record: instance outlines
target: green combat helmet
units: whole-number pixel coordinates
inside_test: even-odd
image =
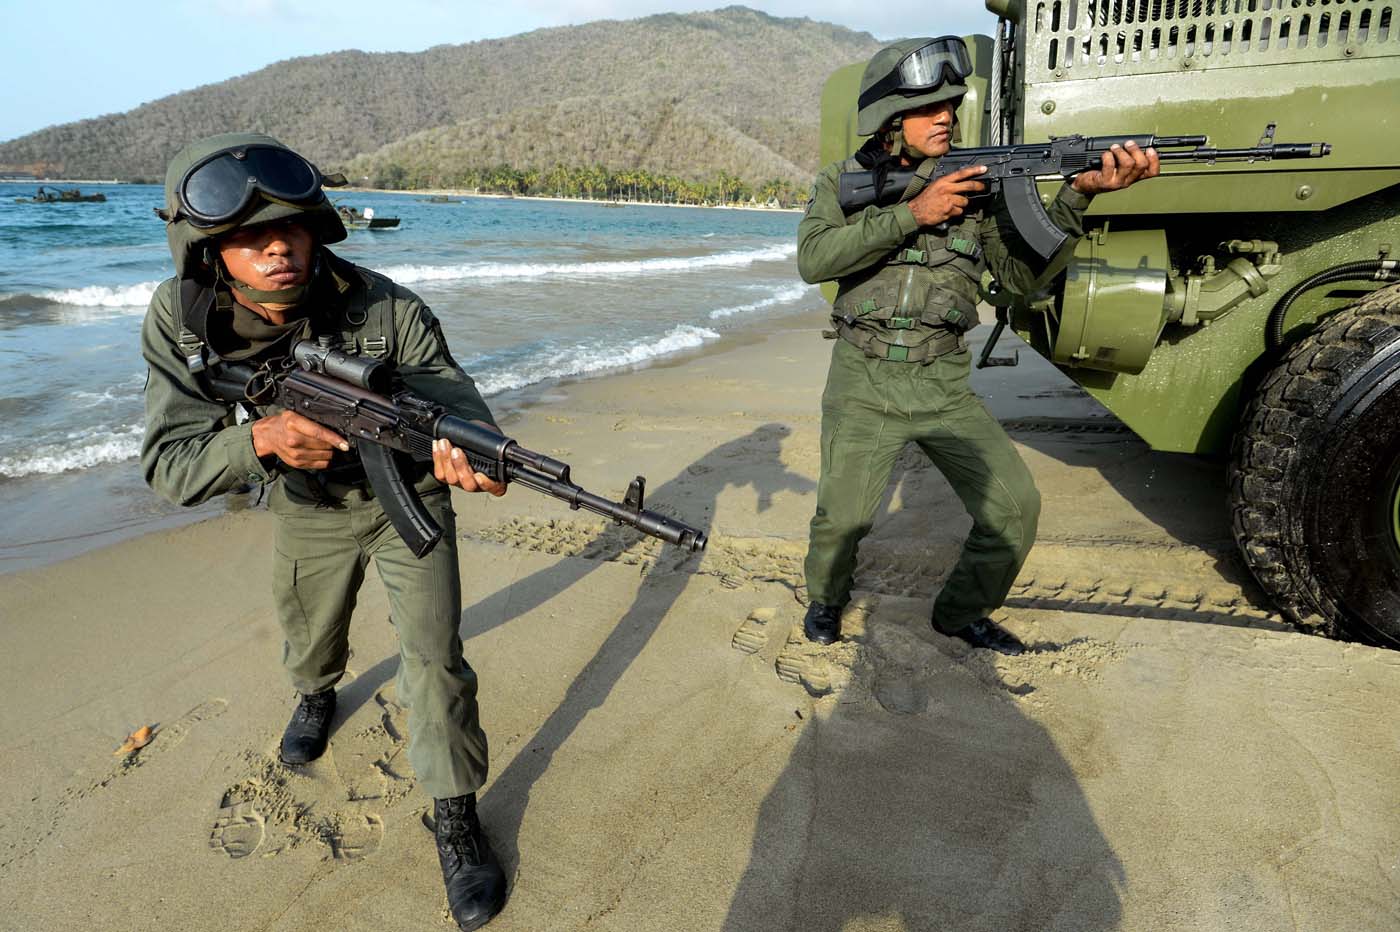
[[[269,135],[250,133],[226,133],[198,140],[179,152],[168,166],[165,184],[165,207],[155,212],[167,223],[167,237],[179,279],[211,277],[219,272],[208,250],[213,238],[239,228],[294,217],[306,225],[320,246],[345,240],[347,233],[337,212],[327,199],[321,187],[344,185],[343,176],[324,177],[313,164]]]
[[[857,120],[857,134],[864,136],[874,135],[902,113],[946,100],[960,101],[967,91],[965,80],[972,72],[972,63],[965,44],[960,37],[945,36],[936,39],[924,38],[907,39],[880,50],[872,58],[866,67],[861,80]]]

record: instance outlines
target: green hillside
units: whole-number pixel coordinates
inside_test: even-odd
[[[880,44],[868,34],[806,19],[776,18],[742,7],[546,29],[508,38],[402,53],[341,52],[284,61],[244,76],[163,98],[124,113],[55,126],[0,144],[0,167],[39,167],[57,176],[159,179],[170,156],[193,138],[233,130],[270,132],[329,169],[342,167],[363,176],[395,161],[413,170],[507,163],[521,169],[573,164],[645,169],[691,179],[707,179],[725,171],[756,186],[774,177],[794,181],[810,176],[816,166],[816,125],[821,84],[834,68],[869,57]]]

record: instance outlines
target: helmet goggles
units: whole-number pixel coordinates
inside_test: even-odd
[[[860,95],[858,105],[862,109],[887,96],[898,94],[910,96],[931,91],[946,83],[962,84],[973,71],[971,59],[964,41],[958,36],[941,36],[908,53],[887,75],[871,86]]]
[[[315,165],[290,150],[273,146],[251,145],[217,152],[197,162],[184,173],[174,190],[178,206],[170,220],[187,219],[191,225],[200,228],[212,228],[231,222],[244,213],[257,195],[294,205],[314,205],[324,197],[322,190],[323,177]]]

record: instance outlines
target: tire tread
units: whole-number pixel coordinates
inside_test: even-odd
[[[1344,613],[1320,587],[1299,528],[1289,524],[1288,491],[1299,471],[1316,418],[1329,412],[1347,378],[1373,358],[1378,350],[1400,339],[1400,285],[1380,290],[1326,320],[1296,345],[1264,379],[1245,408],[1233,445],[1229,486],[1232,526],[1237,545],[1252,573],[1293,625],[1303,631],[1333,637],[1346,635]]]

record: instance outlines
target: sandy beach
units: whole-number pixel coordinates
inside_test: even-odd
[[[913,448],[906,451],[861,559],[844,641],[825,649],[801,640],[802,561],[818,471],[819,397],[831,348],[813,311],[657,366],[551,387],[508,409],[501,426],[527,446],[569,461],[585,487],[619,499],[633,474],[649,477],[651,505],[712,530],[709,551],[690,558],[519,488],[500,500],[458,496],[466,655],[478,672],[493,769],[480,808],[513,887],[492,932],[595,929],[831,932],[1107,930],[1392,930],[1400,927],[1400,728],[1385,711],[1400,702],[1400,654],[1292,633],[1249,580],[1230,539],[1221,465],[1149,451],[1061,375],[1023,347],[1019,368],[978,371],[973,383],[1016,440],[1045,497],[1040,540],[999,619],[1037,649],[1018,659],[972,651],[929,630],[928,611],[970,524],[947,485]],[[46,566],[1,576],[0,930],[451,930],[428,822],[432,810],[405,759],[406,718],[393,689],[397,649],[377,579],[361,594],[330,752],[302,769],[277,763],[276,745],[295,700],[278,667],[281,643],[269,592],[271,517],[259,507],[159,531]],[[154,724],[155,740],[132,756],[113,756],[125,735]]]

